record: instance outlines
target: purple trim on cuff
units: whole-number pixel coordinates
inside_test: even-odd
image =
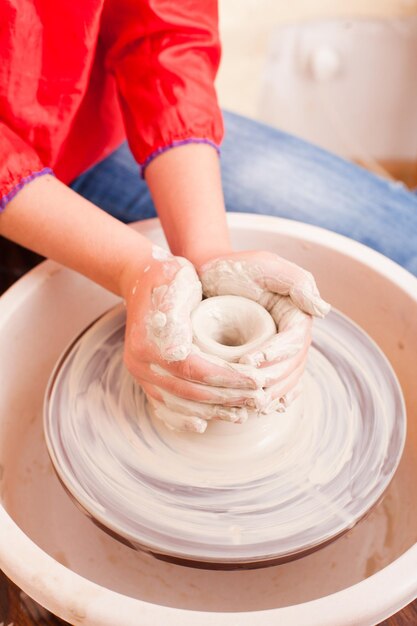
[[[140,165],[141,173],[142,178],[144,178],[144,174],[147,167],[156,157],[169,150],[173,148],[189,144],[207,144],[215,148],[220,156],[220,149],[218,145],[212,141],[208,139],[202,138],[186,138],[188,139],[178,140],[172,141],[169,145],[161,147],[157,149],[153,152],[145,159],[144,163]]]
[[[12,189],[9,193],[0,198],[0,213],[5,209],[7,205],[17,194],[24,186],[33,180],[37,178],[46,174],[53,174],[52,168],[46,167],[41,170],[33,173],[21,179]]]

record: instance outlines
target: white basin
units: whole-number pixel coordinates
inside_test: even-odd
[[[322,229],[277,218],[234,214],[229,216],[236,248],[272,249],[314,272],[324,298],[363,327],[379,344],[393,365],[404,391],[408,415],[407,443],[399,469],[382,502],[349,533],[315,553],[293,562],[261,570],[228,572],[197,570],[166,563],[124,546],[95,526],[74,504],[55,477],[42,435],[42,407],[44,390],[52,368],[65,346],[92,320],[116,303],[116,298],[79,275],[47,261],[20,280],[0,300],[0,568],[37,602],[71,623],[98,626],[150,626],[167,624],[177,626],[272,626],[361,626],[376,624],[417,597],[417,398],[417,279],[392,262],[364,246]],[[159,244],[164,242],[157,219],[137,224],[138,229]]]

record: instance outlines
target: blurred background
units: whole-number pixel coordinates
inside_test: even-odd
[[[265,122],[314,142],[383,176],[402,181],[411,188],[417,188],[417,0],[247,0],[220,0],[220,26],[223,45],[223,56],[217,84],[221,105],[225,108]]]
[[[359,164],[382,176],[403,182],[411,188],[417,188],[417,0],[219,0],[223,56],[217,84],[221,105],[225,108],[268,123],[309,140]],[[0,292],[41,259],[1,239],[0,244]]]

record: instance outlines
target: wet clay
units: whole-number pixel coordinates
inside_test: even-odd
[[[124,311],[116,308],[86,332],[59,364],[49,388],[45,419],[45,430],[51,457],[61,479],[69,491],[95,519],[134,546],[185,561],[222,564],[262,564],[272,559],[293,557],[318,546],[352,527],[382,495],[398,464],[405,438],[405,410],[396,377],[381,351],[362,330],[337,311],[316,323],[302,393],[285,413],[273,413],[242,425],[212,421],[204,435],[174,432],[150,414],[144,393],[123,366]]]

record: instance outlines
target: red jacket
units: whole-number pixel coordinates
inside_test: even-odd
[[[26,182],[51,168],[59,179],[67,183],[83,171],[109,154],[127,137],[136,160],[143,166],[163,149],[185,140],[204,140],[217,145],[221,142],[223,128],[213,83],[220,59],[216,0],[59,0],[0,0],[0,211]]]

